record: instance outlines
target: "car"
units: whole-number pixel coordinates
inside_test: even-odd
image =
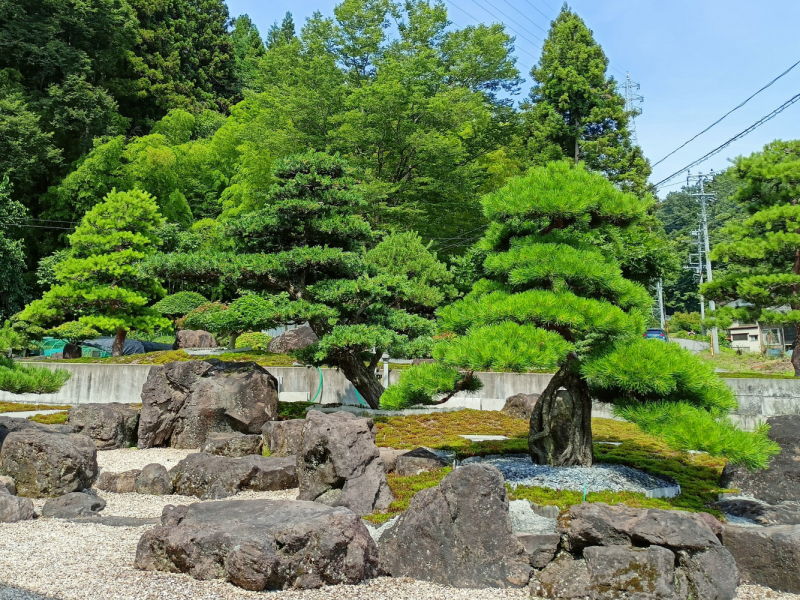
[[[666,332],[660,328],[648,328],[645,332],[643,337],[647,339],[656,339],[664,341],[668,341],[668,337]]]

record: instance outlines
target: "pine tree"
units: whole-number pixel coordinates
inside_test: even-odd
[[[391,239],[384,248],[379,243],[371,257],[363,252],[379,238],[362,215],[369,206],[346,164],[337,156],[310,152],[277,160],[272,174],[276,182],[267,192],[263,208],[237,216],[227,222],[228,236],[238,244],[234,253],[177,253],[155,256],[147,265],[147,273],[175,282],[202,283],[224,290],[249,290],[257,294],[240,298],[202,318],[212,329],[234,335],[249,330],[268,328],[271,324],[308,323],[320,340],[298,355],[304,362],[339,367],[368,405],[377,409],[383,388],[374,371],[385,350],[394,356],[429,352],[429,337],[434,323],[423,315],[432,313],[441,296],[426,293],[425,281],[440,280],[441,267],[420,256],[419,265],[425,266],[423,281],[416,281],[415,267],[409,260],[393,270],[379,269],[378,264],[395,250]],[[419,252],[427,252],[420,242]]]
[[[765,146],[764,150],[746,158],[738,157],[734,167],[734,175],[742,184],[733,197],[750,214],[746,219],[735,220],[722,230],[722,235],[729,237],[728,241],[716,245],[712,251],[711,259],[727,263],[726,274],[703,286],[702,294],[719,302],[742,300],[751,305],[736,312],[735,316],[763,323],[796,327],[798,335],[793,347],[792,360],[796,376],[800,376],[800,141],[776,141]]]
[[[536,164],[568,158],[576,162],[584,161],[590,169],[602,172],[612,181],[621,185],[624,189],[641,195],[646,190],[650,167],[640,148],[632,143],[628,126],[631,115],[626,111],[624,98],[618,93],[614,79],[606,75],[609,61],[581,18],[565,4],[557,18],[553,21],[538,64],[530,71],[535,83],[530,95],[530,102],[523,106],[525,155]]]
[[[69,236],[70,256],[54,268],[59,283],[46,292],[42,299],[32,302],[20,314],[20,320],[40,326],[76,320],[82,325],[116,335],[111,352],[114,357],[122,354],[127,333],[132,329],[150,332],[159,327],[168,327],[171,323],[147,304],[164,296],[165,291],[157,281],[141,276],[137,264],[147,256],[155,253],[159,240],[155,232],[163,223],[154,199],[148,194],[139,190],[120,192],[113,190],[102,202],[87,212],[74,233]]]

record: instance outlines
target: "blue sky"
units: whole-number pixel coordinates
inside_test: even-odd
[[[800,0],[572,0],[571,6],[585,21],[611,60],[610,74],[621,80],[628,71],[641,88],[643,114],[636,120],[638,141],[653,164],[727,112],[800,59],[797,33],[800,22]],[[451,21],[457,26],[502,21],[516,37],[518,64],[525,77],[540,55],[540,46],[550,22],[560,4],[557,0],[445,0]],[[714,128],[654,168],[652,182],[659,182],[746,128],[800,92],[800,65]],[[726,168],[729,158],[754,152],[773,139],[800,139],[800,101],[769,122],[692,171]],[[298,26],[315,10],[331,16],[336,0],[228,0],[231,16],[248,13],[263,34],[274,21],[281,19],[286,11],[291,11]],[[531,83],[528,76],[522,92],[526,95]],[[683,174],[670,183],[686,180]],[[662,188],[663,193],[680,187]]]

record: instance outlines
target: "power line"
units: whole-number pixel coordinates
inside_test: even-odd
[[[521,38],[537,48],[541,48],[537,44],[528,39],[522,34],[518,31],[509,25],[504,22],[502,18],[499,17],[489,9],[484,7],[481,3],[480,5],[477,0],[470,0],[472,3],[481,8],[496,19],[506,27],[511,30],[518,34]],[[543,41],[523,27],[520,26],[520,28],[529,33],[533,37],[540,41]],[[504,13],[498,9],[497,10],[507,18],[513,20]]]
[[[535,6],[528,0],[525,0],[528,5],[529,5],[543,16],[549,20],[547,21],[552,21],[552,18],[547,16],[547,15]],[[543,2],[543,4],[545,4],[546,5],[547,4]],[[550,6],[551,10],[554,10],[551,8]]]
[[[752,125],[710,152],[657,183],[654,187],[658,188],[664,183],[672,179],[681,173],[703,162],[712,156],[716,154],[734,142],[750,133],[782,112],[790,106],[800,100],[800,93],[793,97],[767,115],[758,120]]]
[[[19,227],[34,228],[51,229],[66,230],[71,231],[75,229],[74,227],[46,226],[48,225],[34,225],[22,223],[0,223],[0,227]]]
[[[728,116],[748,103],[753,98],[771,86],[797,66],[800,62],[799,60],[782,73],[749,97],[734,108],[726,113],[719,119],[674,150],[652,165],[653,168],[680,150],[694,140],[705,133],[718,124]]]
[[[507,4],[513,9],[520,14],[530,22],[536,27],[546,34],[549,32],[543,28],[518,9],[507,0],[501,0]]]

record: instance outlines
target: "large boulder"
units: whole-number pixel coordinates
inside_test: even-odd
[[[382,537],[379,544],[381,568],[395,577],[408,577],[461,588],[522,587],[528,583],[532,569],[522,544],[512,531],[504,479],[497,467],[481,464],[471,464],[459,468],[447,475],[437,487],[422,490],[413,497],[409,507]]]
[[[588,572],[589,584],[588,590],[594,600],[613,600],[633,596],[639,599],[650,598],[654,599],[675,598],[674,582],[675,578],[675,555],[671,551],[659,546],[653,546],[646,548],[635,548],[627,546],[612,546],[608,547],[597,546],[586,549],[584,553]]]
[[[73,426],[67,424],[47,425],[34,422],[24,418],[17,418],[0,415],[0,449],[9,433],[20,431],[40,431],[50,433],[57,433],[66,434],[75,433]]]
[[[103,470],[100,474],[95,484],[96,489],[114,493],[132,493],[136,491],[135,487],[136,481],[142,471],[138,468],[120,473],[115,473]]]
[[[205,443],[202,448],[202,452],[223,456],[238,458],[250,455],[261,455],[262,452],[263,440],[261,435],[257,434],[223,433],[212,433],[208,435]]]
[[[139,569],[186,573],[198,579],[224,579],[237,586],[253,591],[318,588],[324,585],[355,584],[378,575],[378,552],[368,530],[357,516],[347,509],[329,507],[313,502],[254,500],[235,500],[224,502],[206,502],[193,504],[188,507],[165,507],[161,525],[144,533],[136,551],[135,567]]]
[[[78,434],[62,434],[48,433],[35,429],[24,429],[7,435],[0,451],[0,470],[15,481],[18,495],[30,497],[56,497],[70,492],[79,491],[90,488],[98,476],[97,450],[93,440],[87,436]]]
[[[732,498],[719,501],[716,505],[723,513],[750,520],[763,526],[778,525],[789,525],[800,524],[800,502],[787,501],[771,504],[747,498]]]
[[[76,433],[81,433],[88,436],[94,440],[98,450],[105,450],[134,447],[137,445],[137,434],[139,419],[139,410],[127,404],[115,403],[104,404],[97,403],[77,405],[70,409],[68,413],[68,423],[74,427]]]
[[[524,394],[520,393],[507,398],[502,410],[500,411],[510,416],[516,418],[529,420],[541,394]]]
[[[249,456],[242,458],[231,458],[202,453],[196,453],[188,456],[171,469],[170,473],[175,494],[194,496],[203,499],[216,499],[228,497],[245,490],[256,491],[267,491],[297,488],[296,460],[292,457],[273,457]]]
[[[740,490],[743,494],[757,498],[772,504],[784,501],[800,501],[800,415],[777,416],[767,419],[770,429],[768,436],[780,446],[781,450],[780,454],[772,458],[768,468],[754,473],[743,466],[725,465],[720,482],[721,487]]]
[[[448,466],[447,462],[426,448],[417,448],[407,452],[405,452],[396,458],[395,469],[397,475],[405,477],[417,475],[423,472],[429,472],[436,471]]]
[[[185,348],[217,348],[217,342],[212,334],[203,330],[181,330],[176,333],[176,339],[173,345],[173,349],[177,350]]]
[[[297,458],[297,473],[299,488],[298,500],[313,500],[331,506],[344,506],[361,515],[388,508],[393,499],[387,483],[384,465],[375,442],[374,424],[371,419],[358,417],[346,412],[327,414],[317,411],[309,411],[302,434],[301,448]]]
[[[142,390],[142,408],[138,433],[138,448],[165,446],[192,449],[199,448],[204,444],[209,433],[220,432],[258,434],[265,423],[278,417],[277,380],[263,368],[253,362],[237,363],[210,359],[205,361],[174,362],[163,366],[152,367]]]
[[[56,498],[47,500],[42,509],[42,516],[44,517],[68,519],[82,517],[89,517],[98,515],[106,506],[106,501],[96,495],[80,492],[72,492]]]
[[[34,509],[34,505],[31,499],[16,496],[9,493],[5,486],[0,486],[0,523],[9,523],[33,519],[35,514]]]
[[[383,447],[379,447],[379,454],[384,463],[385,471],[388,473],[395,471],[397,464],[397,459],[409,451],[406,449],[398,449]]]
[[[163,465],[157,463],[153,463],[145,466],[137,476],[134,483],[134,489],[136,493],[159,496],[172,494],[173,488],[172,480],[171,476]]]
[[[297,454],[300,449],[303,429],[305,425],[305,419],[291,419],[282,421],[270,421],[264,424],[262,428],[262,435],[264,447],[268,449],[271,456],[292,456]]]
[[[800,525],[785,525],[765,527],[743,527],[724,525],[721,536],[725,547],[733,556],[742,578],[751,583],[765,586],[779,591],[800,593]]]
[[[318,341],[318,337],[310,327],[306,326],[302,326],[297,328],[287,331],[271,339],[267,347],[267,351],[271,353],[281,354],[285,354],[292,351],[300,350],[312,345]]]

